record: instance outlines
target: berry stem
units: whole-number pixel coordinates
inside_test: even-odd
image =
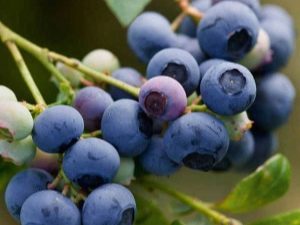
[[[95,131],[90,133],[85,133],[80,136],[83,138],[98,137],[102,135],[102,131],[101,130],[97,130],[99,131]]]
[[[5,43],[11,54],[12,55],[21,74],[23,79],[28,87],[34,98],[37,103],[42,105],[46,105],[46,103],[34,80],[18,48],[15,43],[14,43],[11,41],[6,41]]]
[[[195,198],[189,196],[174,189],[170,187],[165,184],[163,184],[150,178],[145,178],[145,177],[141,179],[141,184],[146,187],[149,188],[157,189],[163,192],[168,195],[177,199],[183,203],[190,206],[192,208],[196,211],[206,216],[212,220],[215,223],[219,225],[236,225],[241,224],[241,223],[222,214],[210,208],[210,204],[205,203]]]
[[[177,31],[182,22],[186,15],[186,14],[185,12],[181,12],[174,20],[171,25],[171,27],[173,31]]]
[[[203,18],[204,14],[205,13],[201,12],[196,8],[190,5],[190,4],[189,0],[177,0],[179,6],[182,11],[183,12],[187,15],[188,15],[194,19],[197,23]]]
[[[56,68],[53,64],[53,62],[58,61],[63,63],[81,72],[97,81],[106,83],[116,87],[127,92],[133,96],[138,97],[139,93],[139,88],[134,87],[116,79],[108,76],[106,74],[93,70],[79,62],[60,54],[48,50],[40,47],[24,38],[11,30],[7,27],[0,21],[0,37],[3,42],[12,41],[17,45],[34,56],[55,76],[61,83],[65,84],[72,90],[69,83]]]
[[[59,173],[54,180],[50,183],[48,184],[47,188],[50,189],[54,189],[58,186],[61,181],[62,177]]]
[[[195,105],[191,104],[193,105],[187,106],[185,111],[186,113],[195,112],[207,112],[208,110],[208,109],[206,105]]]

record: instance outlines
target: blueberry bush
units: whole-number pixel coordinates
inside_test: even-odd
[[[287,76],[279,72],[289,60],[295,48],[295,32],[293,18],[283,9],[276,5],[263,5],[257,0],[176,0],[173,7],[178,6],[181,11],[172,23],[158,12],[143,12],[144,7],[152,0],[104,0],[127,31],[128,44],[133,52],[148,68],[142,72],[130,67],[123,67],[115,54],[105,49],[96,49],[90,52],[81,60],[72,58],[39,46],[18,34],[0,21],[0,39],[8,49],[35,101],[31,103],[17,99],[13,91],[4,85],[0,86],[0,189],[5,190],[4,196],[7,210],[16,221],[23,225],[155,225],[207,225],[295,225],[300,224],[300,209],[255,221],[241,221],[237,219],[239,214],[254,211],[282,197],[289,189],[291,177],[291,167],[288,159],[282,153],[277,153],[278,141],[274,131],[287,122],[292,111],[296,94],[292,83]],[[178,171],[183,167],[213,174],[232,170],[246,175],[223,199],[213,202],[205,202],[166,184],[165,179]],[[58,89],[57,101],[46,103],[26,63],[21,50],[35,57],[48,71]],[[167,201],[162,204],[161,194],[168,196]]]

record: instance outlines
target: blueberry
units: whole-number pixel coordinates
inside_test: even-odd
[[[91,132],[92,131],[98,130],[100,129],[100,125],[103,114],[106,108],[113,103],[113,100],[109,94],[100,88],[96,87],[86,87],[82,89],[77,93],[73,104],[75,109],[77,109],[83,118],[84,122],[84,126],[86,130]]]
[[[226,62],[225,60],[219,59],[209,59],[201,63],[199,67],[200,77],[200,81],[198,85],[197,92],[199,94],[201,93],[200,86],[202,80],[205,74],[210,68],[218,65],[224,62]]]
[[[193,93],[196,89],[199,82],[199,70],[197,62],[189,52],[176,48],[169,48],[161,51],[154,55],[150,61],[147,67],[147,78],[149,79],[157,76],[164,75],[173,78],[179,82],[183,87],[185,91],[187,96]]]
[[[122,186],[117,184],[107,184],[98,188],[91,193],[86,200],[83,207],[82,216],[82,224],[85,225],[132,225],[134,220],[136,209],[136,205],[135,200],[133,196],[129,190]]]
[[[253,48],[256,42],[259,30],[259,22],[255,15],[250,8],[243,4],[238,2],[225,1],[215,5],[208,10],[198,26],[197,37],[202,50],[211,57],[215,58],[219,58],[236,61],[240,59]]]
[[[286,123],[292,111],[295,97],[295,90],[292,84],[287,77],[281,74],[278,73],[274,74],[270,74],[263,77],[257,81],[257,97],[253,105],[249,110],[250,119],[254,120],[255,125],[261,129],[266,131],[270,131],[275,129],[281,126]]]
[[[246,5],[254,12],[257,17],[257,18],[261,18],[262,17],[261,13],[261,9],[260,0],[212,0],[213,4],[216,4],[220,2],[227,1],[234,1],[242,3]]]
[[[278,146],[278,143],[277,138],[273,133],[260,131],[256,129],[252,131],[254,139],[254,151],[251,158],[249,160],[241,169],[245,171],[252,171],[254,170],[261,165],[274,154]]]
[[[0,103],[0,139],[4,139],[10,141],[23,139],[30,135],[33,127],[33,119],[30,112],[29,111],[24,105],[18,102],[9,100],[1,100]]]
[[[117,70],[112,73],[112,77],[119,80],[131,85],[135,87],[138,87],[142,86],[143,82],[143,78],[139,72],[132,68],[128,67],[124,67]],[[117,87],[111,86],[109,92],[114,100],[115,100],[124,99],[122,98],[134,99],[134,97],[126,92],[119,89]]]
[[[295,39],[294,34],[290,27],[288,27],[283,21],[273,20],[268,19],[261,22],[261,27],[266,31],[270,38],[272,59],[260,68],[260,72],[266,73],[269,72],[274,72],[280,69],[287,64],[290,58],[293,53],[295,44]]]
[[[99,72],[110,74],[115,70],[119,68],[120,66],[120,64],[118,58],[111,52],[105,49],[96,49],[90,52],[83,58],[82,63],[87,66]]]
[[[256,88],[255,81],[251,73],[244,67],[238,64],[226,62],[227,63],[222,63],[209,69],[205,74],[204,78],[202,79],[200,88],[202,96],[203,102],[207,105],[209,109],[216,113],[223,115],[234,115],[244,111],[248,109],[255,100],[256,92]]]
[[[153,122],[143,111],[139,106],[138,102],[131,100],[127,99],[123,99],[115,102],[105,110],[102,120],[101,126],[104,139],[116,147],[120,155],[129,157],[136,156],[142,153],[146,148],[149,143],[152,133]]]
[[[163,49],[171,47],[175,47],[177,43],[176,41],[176,37],[174,33],[171,28],[169,21],[165,17],[160,14],[153,12],[144,12],[133,21],[128,30],[127,39],[128,37],[128,42],[133,52],[137,55],[139,59],[146,63],[158,52]]]
[[[77,70],[64,64],[60,62],[57,62],[56,65],[56,67],[61,73],[70,83],[73,88],[78,88],[81,82],[81,78],[83,77],[83,74]],[[77,62],[79,62],[79,60],[75,59],[73,59]]]
[[[177,37],[177,47],[186,51],[190,53],[196,60],[198,64],[202,63],[206,58],[206,56],[200,47],[197,39],[195,38],[191,38],[187,36],[182,34],[178,34]]]
[[[21,210],[21,224],[28,225],[35,225],[39,224],[46,225],[81,225],[81,216],[79,210],[76,206],[71,200],[66,197],[55,191],[49,190],[45,190],[36,193],[30,196],[24,203]]]
[[[97,138],[87,138],[79,141],[70,148],[65,154],[63,161],[63,168],[64,172],[69,179],[84,188],[95,188],[103,184],[111,182],[114,176],[115,176],[120,165],[120,158],[117,151],[112,145],[107,142]]]
[[[255,70],[259,69],[259,67],[267,63],[271,62],[272,58],[272,55],[270,43],[270,39],[268,35],[264,29],[260,29],[260,31],[258,37],[257,42],[252,50],[241,60],[238,62],[248,68],[250,70]]]
[[[166,151],[166,147],[162,138],[156,136],[152,138],[150,143],[148,147],[144,153],[139,157],[139,162],[145,171],[152,174],[159,176],[168,176],[174,173],[180,168],[179,164],[172,161],[167,155]]]
[[[158,119],[168,121],[173,120],[179,117],[184,111],[187,104],[187,100],[185,92],[182,86],[174,79],[169,77],[163,76],[157,76],[147,81],[141,88],[139,96],[139,101],[140,105],[147,114],[152,117]]]
[[[68,106],[58,105],[60,106],[54,106],[47,109],[43,112],[35,119],[34,126],[32,133],[33,139],[38,148],[46,152],[51,153],[63,153],[66,149],[77,141],[83,132],[84,128],[84,123],[82,117],[78,111],[72,107]]]
[[[12,90],[7,87],[3,85],[0,85],[0,101],[4,100],[17,101],[16,95],[15,94]]]
[[[217,163],[221,161],[226,154],[229,143],[229,137],[223,124],[217,119],[205,113],[191,113],[183,116],[173,122],[167,130],[164,137],[164,141],[168,157],[175,162],[179,164],[183,164],[189,168],[207,171],[213,168]]]
[[[29,162],[34,158],[36,151],[36,147],[34,144],[31,136],[29,136],[24,139],[17,141],[9,142],[4,140],[0,140],[0,155],[4,158],[8,160],[11,160],[14,164],[19,165],[21,165]]]
[[[196,37],[197,24],[190,16],[186,16],[183,20],[179,27],[179,33],[181,33],[193,38],[194,37]],[[197,9],[202,12],[206,12],[211,6],[212,5],[211,0],[195,0],[193,1],[192,1],[191,5]]]
[[[294,23],[293,19],[286,10],[279,6],[274,4],[267,4],[262,7],[261,12],[262,21],[265,20],[275,20],[280,21],[284,23],[289,27],[293,29],[294,29]]]
[[[238,141],[230,141],[228,151],[226,155],[220,163],[216,165],[215,169],[219,169],[223,168],[225,170],[226,170],[232,167],[238,169],[243,168],[248,162],[252,157],[254,153],[254,148],[255,144],[254,143],[254,139],[252,134],[250,131],[246,132],[242,139]]]
[[[5,200],[6,206],[10,214],[17,220],[21,219],[20,218],[21,207],[26,199],[33,194],[39,191],[47,189],[47,186],[53,179],[51,175],[45,171],[38,169],[27,169],[15,175],[10,181],[6,188],[5,195]]]

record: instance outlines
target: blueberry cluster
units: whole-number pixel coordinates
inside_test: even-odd
[[[34,120],[26,107],[18,102],[13,92],[4,86],[0,86],[0,137],[4,137],[6,141],[0,141],[0,154],[20,164],[31,161],[35,153],[35,145],[44,154],[55,156],[60,155],[61,163],[57,164],[59,172],[56,178],[52,178],[53,169],[49,170],[43,163],[35,162],[32,167],[19,173],[12,178],[6,189],[5,199],[8,210],[15,219],[20,220],[22,225],[40,224],[47,225],[132,225],[136,214],[136,204],[133,194],[125,187],[135,175],[153,174],[159,176],[169,176],[179,170],[182,166],[201,171],[224,171],[232,168],[242,171],[254,170],[273,154],[277,146],[275,130],[286,123],[292,110],[295,94],[293,86],[287,77],[278,72],[288,61],[294,49],[295,35],[292,19],[283,8],[273,5],[261,6],[258,0],[195,0],[190,5],[203,13],[203,17],[199,23],[189,16],[185,16],[176,34],[166,18],[155,12],[146,12],[137,17],[128,29],[128,41],[132,50],[141,61],[147,64],[146,77],[131,67],[120,67],[119,61],[113,53],[103,49],[94,50],[85,56],[82,63],[93,70],[102,73],[139,90],[138,96],[132,96],[123,89],[86,79],[80,72],[61,63],[57,63],[57,68],[77,91],[72,105],[54,105],[41,110]],[[249,118],[254,122],[254,129],[250,131],[252,124]],[[49,155],[42,160],[51,160]]]

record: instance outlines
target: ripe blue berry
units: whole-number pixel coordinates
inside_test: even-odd
[[[169,77],[163,76],[157,76],[147,81],[141,88],[139,96],[139,101],[140,105],[147,114],[152,117],[158,119],[168,121],[173,120],[177,118],[184,112],[187,102],[186,94],[182,86],[174,79]]]
[[[272,4],[267,4],[262,7],[261,12],[262,21],[265,20],[275,20],[280,21],[284,23],[288,26],[293,29],[294,25],[294,22],[292,18],[287,11],[278,5]]]
[[[252,157],[254,153],[254,145],[255,147],[254,139],[252,134],[249,130],[248,132],[246,132],[242,139],[238,141],[230,141],[228,151],[226,155],[220,163],[216,165],[217,166],[213,169],[222,170],[226,170],[231,168],[232,167],[236,169],[238,169],[242,168],[249,162]]]
[[[83,225],[132,225],[134,220],[136,209],[136,205],[135,200],[133,196],[129,190],[122,186],[117,184],[107,184],[98,188],[91,193],[86,200],[83,207],[82,214],[82,221]]]
[[[278,146],[278,142],[277,138],[273,133],[260,131],[258,130],[253,130],[252,132],[254,139],[254,151],[251,158],[250,159],[241,169],[245,171],[252,171],[256,169],[257,167],[261,165],[269,158],[274,154]]]
[[[275,74],[270,74],[263,77],[257,81],[257,97],[253,105],[249,110],[249,115],[252,120],[254,120],[256,126],[261,129],[266,131],[270,131],[275,129],[281,126],[286,123],[292,111],[295,97],[295,90],[292,84],[287,77],[281,74],[277,73]]]
[[[186,16],[183,20],[178,29],[179,33],[181,33],[193,38],[196,37],[197,25],[197,24],[190,16]],[[195,0],[191,2],[191,6],[195,7],[197,9],[202,12],[206,12],[211,6],[212,5],[211,0]]]
[[[256,42],[259,30],[259,23],[255,15],[250,8],[243,4],[238,2],[225,1],[215,5],[208,10],[198,26],[197,34],[199,43],[203,51],[209,55],[210,57],[219,58],[236,61],[240,59],[252,49]]]
[[[207,171],[213,168],[216,164],[222,160],[225,155],[226,155],[229,143],[229,137],[223,124],[217,119],[205,113],[191,113],[183,116],[173,122],[167,130],[164,137],[164,141],[168,157],[179,164],[183,164],[189,168]]]
[[[269,19],[262,21],[261,26],[266,31],[270,38],[272,59],[264,65],[259,70],[264,73],[277,71],[287,64],[287,63],[294,51],[295,39],[294,35],[294,31],[285,23],[278,20],[274,20]]]
[[[112,72],[120,67],[120,64],[118,58],[111,52],[105,49],[96,49],[90,52],[83,58],[82,63],[91,68],[99,72],[108,73],[106,74],[111,74]]]
[[[194,57],[198,64],[202,63],[206,58],[206,56],[200,47],[197,39],[196,38],[192,38],[188,36],[182,34],[178,34],[177,37],[177,47],[184,50],[188,52]]]
[[[143,78],[140,73],[136,70],[132,68],[128,67],[124,67],[117,70],[112,73],[112,77],[124,82],[133,86],[138,87],[142,86],[143,82]],[[109,92],[114,100],[117,100],[125,98],[132,99],[134,99],[134,97],[126,92],[119,89],[117,87],[111,86]]]
[[[47,225],[81,225],[81,216],[79,210],[73,202],[68,198],[55,191],[49,190],[45,190],[36,193],[30,196],[24,203],[21,210],[21,224],[28,225],[38,224]]]
[[[212,0],[213,4],[216,4],[220,2],[227,1],[234,1],[242,3],[246,5],[254,12],[257,17],[257,18],[261,18],[261,9],[260,0]]]
[[[176,48],[169,48],[161,51],[154,55],[150,61],[147,68],[147,78],[150,79],[157,76],[164,75],[172,78],[178,81],[183,87],[185,91],[187,96],[193,93],[196,89],[198,85],[200,77],[199,76],[199,70],[197,62],[189,52]]]
[[[152,133],[153,122],[143,111],[139,106],[138,102],[128,99],[123,99],[115,102],[106,109],[103,116],[101,125],[103,136],[103,138],[114,146],[115,146],[120,155],[125,156],[131,157],[136,156],[142,153],[146,148],[149,143]]]
[[[161,138],[157,136],[152,138],[150,143],[146,150],[145,151],[139,158],[139,162],[144,170],[149,173],[154,174],[158,176],[168,176],[176,172],[180,167],[180,165],[171,160],[167,155],[166,151],[166,147],[162,138]]]
[[[117,171],[120,165],[120,158],[117,151],[112,145],[107,142],[97,138],[87,138],[79,141],[68,149],[68,150],[65,154],[63,161],[63,168],[64,172],[69,179],[84,188],[95,188],[103,184],[111,182]]]
[[[70,106],[65,106],[62,105],[58,106],[54,106],[47,109],[36,118],[34,123],[34,127],[32,133],[33,140],[37,147],[46,152],[51,153],[59,153],[64,152],[67,148],[73,144],[78,140],[84,129],[84,123],[82,117],[78,111]]]
[[[73,104],[75,109],[77,109],[83,118],[84,122],[84,126],[86,130],[91,132],[92,131],[99,130],[100,128],[101,120],[104,112],[107,107],[113,103],[113,100],[109,94],[100,88],[96,87],[87,87],[82,89],[77,93]]]
[[[238,64],[232,63],[226,62],[228,63],[222,63],[218,65],[213,67],[206,72],[201,82],[200,88],[203,100],[210,110],[216,113],[223,115],[234,115],[244,111],[248,109],[255,100],[256,92],[256,86],[255,81],[251,73],[244,67]]]
[[[127,39],[128,37],[128,42],[133,52],[137,55],[139,59],[146,63],[158,52],[163,49],[177,46],[176,45],[176,37],[174,33],[171,28],[169,21],[163,16],[157,13],[153,12],[144,12],[133,21],[128,30]]]
[[[33,127],[33,119],[30,112],[29,111],[24,105],[18,102],[9,100],[4,100],[0,101],[0,139],[4,139],[10,141],[23,139],[30,135]]]
[[[21,208],[24,202],[28,197],[37,192],[42,190],[46,190],[48,185],[53,179],[51,175],[45,171],[38,169],[27,169],[15,175],[10,181],[6,188],[5,195],[5,200],[6,206],[9,212],[16,220],[20,219]]]
[[[0,86],[0,101],[4,100],[17,101],[17,100],[16,96],[12,90],[5,86],[1,85]]]

